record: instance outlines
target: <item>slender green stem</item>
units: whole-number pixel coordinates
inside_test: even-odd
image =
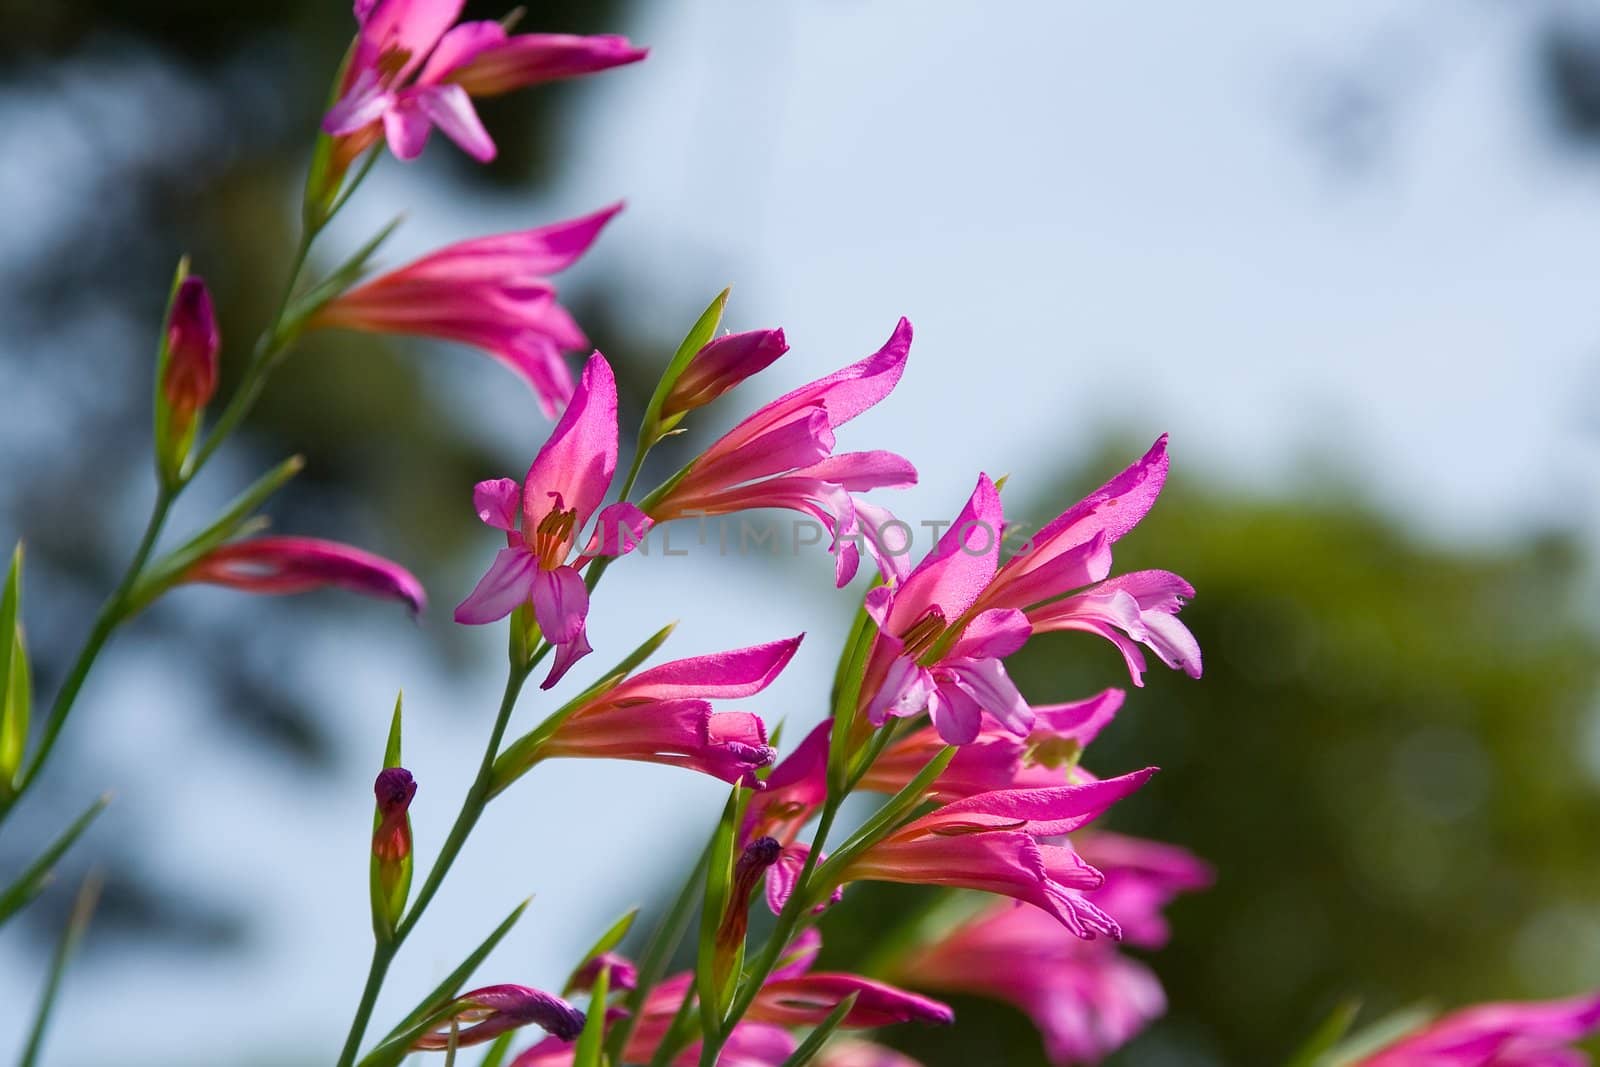
[[[734,1027],[747,1011],[811,909],[811,879],[843,799],[843,794],[830,793],[824,803],[810,849],[802,869],[766,943],[756,961],[747,967],[736,996],[717,1030],[717,1040],[703,1043],[700,1059],[701,1067],[715,1067],[723,1045]]]
[[[493,767],[520,692],[540,656],[525,668],[514,668],[509,672],[499,711],[476,776],[468,790],[456,819],[422,886],[390,940],[376,943],[362,995],[338,1061],[339,1067],[350,1067],[354,1062],[391,962],[437,892],[488,803]]]
[[[49,713],[39,745],[11,796],[0,804],[0,819],[11,809],[38,776],[55,744],[79,692],[105,643],[123,616],[128,597],[155,547],[175,497],[174,493],[162,488],[158,495],[136,551],[118,584],[97,613],[89,635],[62,684]]]

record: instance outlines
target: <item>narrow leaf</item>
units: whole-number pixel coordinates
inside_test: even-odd
[[[399,692],[397,697],[392,715],[391,725],[386,746],[383,767],[387,769],[400,766],[402,758],[402,716],[403,692]]]
[[[573,1067],[601,1067],[603,1056],[602,1052],[609,981],[609,968],[602,967],[595,979],[584,1025],[574,1049]]]
[[[513,1039],[516,1035],[515,1031],[504,1033],[488,1046],[479,1067],[501,1067],[509,1054]]]
[[[16,772],[22,761],[27,738],[31,683],[28,677],[28,665],[19,620],[24,549],[20,541],[14,549],[5,585],[0,593],[0,794],[10,794]]]
[[[102,795],[81,815],[13,882],[0,895],[0,924],[34,898],[47,882],[54,864],[83,833],[110,801],[109,795]]]
[[[681,418],[681,414],[664,421],[660,419],[660,412],[671,390],[695,354],[714,337],[730,294],[730,289],[725,289],[715,297],[693,325],[664,370],[648,406],[641,426],[640,447],[647,448],[672,429]]]
[[[567,996],[574,992],[580,974],[590,962],[617,947],[629,932],[639,912],[639,908],[635,907],[625,913],[609,927],[582,957],[565,984],[562,995]]]
[[[845,844],[829,856],[813,880],[818,892],[829,893],[835,886],[832,878],[859,853],[892,831],[924,798],[928,789],[949,764],[958,749],[954,746],[946,746],[917,776],[887,802],[857,830]]]
[[[853,1007],[860,994],[852,993],[838,1004],[835,1008],[807,1037],[783,1063],[782,1067],[804,1067],[820,1052],[823,1046],[844,1021]]]
[[[1425,1007],[1414,1006],[1394,1012],[1363,1028],[1340,1043],[1326,1055],[1323,1064],[1327,1067],[1351,1067],[1385,1046],[1421,1028],[1434,1018],[1435,1012]]]
[[[19,1067],[36,1067],[50,1018],[66,966],[87,928],[99,898],[102,882],[98,875],[91,874],[80,889],[67,925],[56,951],[26,1047],[19,1062]]]
[[[738,906],[731,898],[740,789],[736,786],[731,793],[713,838],[706,870],[705,890],[697,954],[696,983],[701,1003],[702,1031],[708,1044],[713,1043],[720,1032],[723,1015],[731,999],[734,983],[740,971],[739,965],[719,966],[716,958],[718,930],[728,906]]]
[[[123,618],[134,615],[178,581],[191,566],[215,548],[244,531],[247,519],[279,489],[304,468],[304,458],[297,455],[287,459],[266,473],[232,501],[213,522],[183,545],[151,565],[129,595],[122,613]]]
[[[405,1050],[426,1029],[431,1020],[431,1016],[455,997],[470,976],[513,927],[531,902],[530,898],[517,906],[474,951],[431,992],[392,1030],[380,1047],[385,1048],[395,1044],[403,1037],[404,1041],[399,1043],[402,1058]]]
[[[367,268],[369,261],[379,248],[403,221],[404,216],[396,216],[324,279],[298,298],[285,315],[280,336],[291,336],[303,322],[354,285]]]
[[[1341,1001],[1286,1063],[1284,1067],[1323,1067],[1329,1055],[1349,1030],[1359,1011],[1361,1004],[1358,999],[1349,998]]]

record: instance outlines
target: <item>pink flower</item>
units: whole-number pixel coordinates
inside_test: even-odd
[[[294,594],[333,586],[370,596],[397,599],[405,603],[415,616],[426,606],[426,595],[416,578],[397,564],[348,545],[318,539],[294,537],[261,537],[224,544],[201,558],[183,575],[180,581],[208,583],[263,594]]]
[[[762,719],[746,712],[714,712],[710,700],[748,697],[766,688],[786,666],[802,640],[797,638],[662,664],[600,692],[574,710],[530,754],[495,776],[498,789],[535,763],[546,758],[612,758],[681,766],[754,789],[760,785],[753,772],[772,763],[776,753],[768,744]]]
[[[947,801],[1007,788],[1037,788],[1070,784],[1069,767],[1124,701],[1122,690],[1109,689],[1088,700],[1033,708],[1035,719],[1029,735],[1022,739],[995,725],[986,725],[973,742],[963,745],[934,784],[929,798]],[[947,744],[936,728],[929,726],[911,732],[889,744],[862,779],[860,789],[892,794],[907,786]]]
[[[1147,645],[1168,665],[1199,678],[1202,654],[1192,634],[1177,620],[1177,613],[1195,590],[1180,577],[1165,571],[1142,571],[1105,580],[1111,569],[1111,545],[1136,526],[1149,511],[1161,490],[1168,472],[1167,438],[1164,434],[1140,460],[1045,526],[997,572],[972,607],[977,612],[1000,609],[1024,610],[1033,633],[1072,629],[1096,633],[1113,642],[1123,652],[1135,685],[1141,685],[1145,662],[1137,644]]]
[[[789,350],[782,329],[770,329],[727,335],[708,342],[691,359],[663,402],[661,413],[664,418],[680,414],[706,405],[747,378],[765,368]]]
[[[530,1024],[537,1024],[559,1039],[572,1040],[582,1031],[585,1016],[559,997],[528,987],[507,984],[481,988],[459,996],[452,1004],[452,1011],[441,1028],[422,1035],[412,1047],[419,1050],[436,1050],[448,1048],[452,1039],[452,1023],[456,1028],[454,1040],[457,1047],[466,1047],[490,1041],[505,1033]]]
[[[582,218],[538,228],[468,240],[447,247],[347,291],[321,308],[310,321],[313,326],[432,337],[478,347],[510,367],[532,385],[548,418],[571,398],[574,383],[561,353],[588,348],[587,337],[557,301],[556,289],[547,276],[565,269],[578,260],[622,207],[620,202]]]
[[[1074,937],[1043,912],[1002,902],[978,914],[939,942],[922,949],[896,967],[898,978],[921,988],[985,996],[1011,1003],[1029,1015],[1040,1031],[1052,1064],[1094,1063],[1121,1046],[1165,1010],[1165,996],[1153,973],[1105,941],[1086,942]],[[1128,940],[1154,948],[1165,941],[1165,926],[1159,911],[1176,893],[1209,885],[1209,869],[1184,850],[1149,842],[1099,835],[1089,840],[1108,843],[1104,852],[1085,856],[1103,867],[1107,883],[1092,899],[1118,922]],[[1151,943],[1135,937],[1159,927],[1163,936]],[[1136,865],[1125,869],[1109,862],[1119,856]]]
[[[1040,789],[1015,789],[985,793],[945,805],[905,825],[852,859],[838,877],[841,883],[868,880],[961,887],[1013,897],[1043,909],[1074,934],[1087,940],[1100,934],[1121,937],[1117,923],[1083,894],[1104,884],[1104,876],[1066,844],[1041,844],[1037,839],[1061,836],[1090,823],[1114,802],[1136,790],[1156,771],[1153,767],[1114,779]]]
[[[506,532],[508,547],[499,552],[487,573],[454,613],[457,622],[476,625],[496,621],[529,602],[545,639],[557,648],[555,660],[542,688],[551,688],[578,659],[592,651],[584,632],[590,598],[578,569],[569,562],[580,534],[604,498],[615,470],[618,452],[617,395],[613,373],[603,356],[596,351],[585,366],[578,389],[552,433],[535,458],[520,489],[512,479],[487,480],[474,487],[474,503],[481,521]],[[636,546],[649,524],[633,505],[619,502],[601,510],[587,554],[622,555]]]
[[[511,36],[499,22],[477,21],[454,25],[465,0],[358,0],[355,10],[359,30],[343,85],[343,95],[323,120],[323,129],[332,136],[353,139],[360,147],[343,154],[350,157],[375,139],[379,123],[395,156],[410,160],[420,155],[434,126],[480,162],[492,161],[497,150],[470,102],[472,96],[491,96],[538,83],[595,72],[644,59],[647,52],[616,36],[583,37],[533,34]]]
[[[979,736],[985,712],[1013,734],[1024,737],[1033,723],[1033,712],[1005,671],[1000,659],[1020,649],[1031,632],[1025,616],[1013,607],[986,610],[962,622],[998,568],[1003,515],[998,493],[987,475],[982,475],[965,508],[933,549],[897,587],[879,586],[868,593],[865,607],[879,627],[862,687],[864,712],[872,726],[882,726],[890,716],[914,716],[926,710],[942,738],[953,744],[969,744]]]
[[[1451,1014],[1357,1062],[1356,1067],[1584,1067],[1590,1059],[1568,1045],[1600,1030],[1600,992],[1578,997],[1553,1001],[1485,1004]]]
[[[770,980],[758,992],[747,1013],[751,1020],[791,1027],[819,1025],[844,1000],[854,994],[858,999],[839,1025],[850,1028],[873,1028],[904,1022],[948,1025],[954,1021],[954,1014],[947,1005],[859,975],[819,972]]]
[[[813,517],[833,535],[837,585],[844,586],[859,568],[859,543],[863,539],[887,575],[896,565],[875,543],[873,524],[859,522],[858,511],[871,511],[850,495],[878,488],[898,488],[915,484],[916,472],[908,460],[890,452],[833,453],[836,429],[888,396],[903,372],[912,336],[910,323],[902,319],[888,342],[877,353],[765,405],[711,445],[659,499],[647,503],[648,512],[657,523],[688,517],[725,515],[758,508],[783,508]]]

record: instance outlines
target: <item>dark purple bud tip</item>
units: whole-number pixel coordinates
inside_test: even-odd
[[[782,851],[782,845],[775,837],[765,836],[754,841],[746,847],[739,861],[739,868],[744,869],[753,867],[758,871],[763,871],[777,861]]]
[[[385,816],[389,816],[407,811],[418,787],[411,772],[401,767],[390,767],[380,772],[375,781],[374,790],[380,812]]]

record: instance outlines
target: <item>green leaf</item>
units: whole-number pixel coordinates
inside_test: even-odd
[[[1353,998],[1341,1001],[1286,1063],[1284,1067],[1323,1067],[1329,1055],[1348,1031],[1360,1009],[1360,1000]]]
[[[1350,1067],[1387,1045],[1419,1029],[1432,1021],[1436,1013],[1427,1007],[1413,1006],[1395,1012],[1362,1029],[1339,1044],[1325,1055],[1318,1067]]]
[[[807,1037],[783,1063],[782,1067],[804,1067],[820,1052],[823,1046],[844,1021],[856,1002],[860,992],[854,992],[839,1003],[835,1008]]]
[[[674,621],[660,629],[620,661],[598,681],[553,712],[534,729],[507,746],[496,759],[490,782],[489,797],[496,796],[535,765],[540,757],[540,748],[573,713],[618,685],[665,642],[678,624]]]
[[[828,779],[830,790],[840,796],[850,791],[846,788],[852,745],[852,730],[856,723],[858,703],[868,657],[877,629],[866,609],[864,599],[837,665],[832,693],[833,718],[828,761]]]
[[[510,1053],[513,1040],[517,1035],[515,1031],[504,1033],[488,1046],[479,1067],[501,1067]]]
[[[611,1060],[619,1061],[648,995],[661,980],[686,934],[702,884],[701,873],[709,861],[710,849],[709,843],[689,873],[674,903],[656,927],[638,964],[637,982],[624,1001],[628,1013],[616,1021],[607,1037],[606,1047]]]
[[[169,291],[168,301],[162,316],[155,373],[153,381],[153,412],[152,427],[158,476],[164,485],[170,488],[180,477],[182,464],[188,453],[198,422],[190,428],[188,439],[176,448],[177,443],[171,442],[171,414],[164,387],[170,357],[168,327],[177,293],[190,271],[190,260],[185,254],[178,262]]]
[[[723,1016],[731,1001],[735,983],[742,966],[743,944],[737,949],[734,960],[717,960],[717,934],[728,907],[740,905],[731,899],[738,823],[740,788],[736,786],[731,793],[713,837],[707,866],[697,956],[696,983],[701,1005],[702,1030],[707,1044],[713,1043],[719,1035]]]
[[[83,833],[110,801],[109,795],[102,795],[81,815],[13,882],[0,895],[0,924],[4,922],[34,898],[47,884],[54,864]]]
[[[518,905],[474,951],[431,992],[391,1031],[374,1051],[361,1060],[362,1067],[392,1067],[403,1059],[414,1041],[435,1022],[439,1012],[447,1008],[470,976],[509,932],[531,902],[531,898]]]
[[[391,724],[386,746],[383,767],[387,769],[401,766],[401,745],[403,692],[399,692],[393,710]]]
[[[324,279],[294,301],[284,316],[280,329],[280,337],[291,336],[312,316],[333,300],[352,287],[366,270],[372,257],[404,220],[404,216],[396,216]]]
[[[600,956],[613,950],[626,937],[638,915],[640,909],[636,907],[626,912],[607,929],[585,954],[570,975],[563,989],[562,996],[569,996],[575,991],[580,974],[589,963]]]
[[[21,576],[24,551],[20,541],[14,550],[4,588],[0,595],[0,794],[13,794],[16,773],[22,762],[28,734],[29,706],[31,702],[31,683],[20,623]]]
[[[583,1030],[579,1036],[574,1050],[573,1067],[601,1067],[603,1059],[603,1042],[609,981],[609,968],[602,967],[599,972],[594,983]]]
[[[84,882],[77,895],[69,921],[57,948],[30,1034],[28,1042],[19,1061],[19,1067],[36,1067],[48,1026],[50,1017],[66,966],[86,931],[99,898],[102,882],[97,875],[91,874]]]
[[[179,581],[192,566],[210,552],[227,541],[260,528],[245,521],[277,491],[304,468],[304,458],[297,455],[287,459],[266,473],[232,501],[214,521],[184,544],[150,566],[127,596],[120,618],[131,617]]]
[[[667,397],[693,356],[714,337],[730,294],[730,289],[724,289],[711,302],[693,325],[663,372],[642,421],[639,445],[640,449],[647,449],[673,429],[682,418],[681,414],[662,419],[660,414]]]

